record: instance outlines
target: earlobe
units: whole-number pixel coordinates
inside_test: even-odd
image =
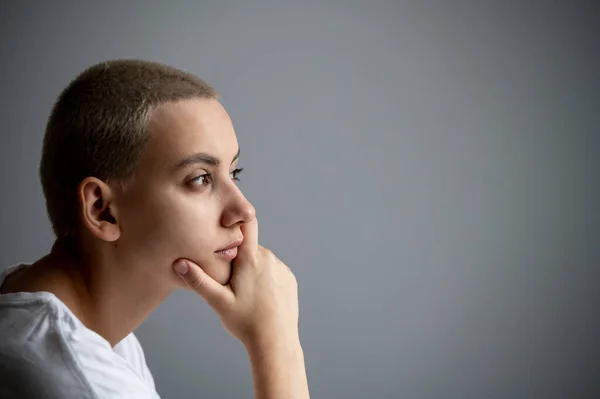
[[[109,185],[98,179],[93,177],[88,177],[80,183],[78,193],[81,206],[82,225],[96,237],[105,241],[112,242],[117,240],[120,236],[120,227],[118,221],[116,205],[114,201],[114,192]]]

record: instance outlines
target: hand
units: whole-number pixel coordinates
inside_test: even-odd
[[[255,398],[260,399],[285,398],[310,399],[303,354],[298,335],[298,298],[297,283],[292,271],[270,251],[258,245],[258,228],[256,219],[241,226],[244,238],[234,262],[230,281],[225,287],[207,275],[199,266],[188,260],[179,260],[174,263],[174,268],[186,284],[204,298],[207,303],[216,311],[223,324],[229,333],[242,341],[246,348],[251,362],[254,384]]]
[[[247,347],[265,348],[269,346],[299,344],[298,335],[298,295],[297,282],[291,270],[270,251],[258,244],[258,225],[255,219],[241,226],[244,239],[233,262],[232,276],[228,284],[224,286],[217,282],[205,273],[200,266],[186,259],[175,262],[175,269],[186,284],[201,296],[215,310],[224,326],[229,333],[240,340]]]

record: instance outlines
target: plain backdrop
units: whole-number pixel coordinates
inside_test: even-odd
[[[0,267],[34,261],[48,252],[53,241],[38,177],[41,143],[49,110],[62,88],[88,65],[111,58],[140,58],[162,62],[193,72],[216,87],[234,122],[241,148],[242,189],[258,210],[261,243],[270,248],[294,270],[299,282],[301,332],[312,398],[600,398],[599,304],[600,263],[599,158],[600,99],[599,12],[593,2],[389,1],[0,1]],[[210,308],[192,293],[176,292],[136,330],[163,398],[252,398],[250,365],[242,345],[227,334]]]

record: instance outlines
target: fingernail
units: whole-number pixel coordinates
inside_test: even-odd
[[[180,260],[181,261],[177,261],[174,265],[174,268],[177,273],[181,275],[186,275],[189,269],[187,262]]]

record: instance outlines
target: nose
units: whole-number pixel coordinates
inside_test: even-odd
[[[230,227],[236,225],[236,224],[247,223],[253,220],[256,215],[256,211],[252,204],[249,202],[238,187],[234,185],[235,188],[231,191],[223,211],[221,224],[225,227]]]

